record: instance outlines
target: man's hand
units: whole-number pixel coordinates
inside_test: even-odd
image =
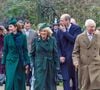
[[[60,57],[60,61],[61,63],[65,63],[65,57]]]
[[[60,25],[59,27],[61,31],[62,30],[64,32],[66,32],[66,27],[64,25]]]
[[[73,62],[73,63],[75,67],[75,69],[78,69],[79,64],[78,61],[77,61]]]

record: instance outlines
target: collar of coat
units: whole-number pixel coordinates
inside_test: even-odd
[[[84,43],[88,46],[86,47],[89,48],[96,42],[97,42],[97,34],[95,33],[93,34],[93,38],[90,42],[88,36],[87,37],[87,32],[86,30],[83,34],[84,38],[83,36]]]
[[[43,40],[39,35],[38,40],[39,41]],[[51,37],[47,37],[46,41],[47,39],[47,42],[50,38]]]

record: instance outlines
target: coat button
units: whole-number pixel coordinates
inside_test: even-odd
[[[88,56],[87,56],[88,58],[90,57]]]
[[[96,48],[93,49],[96,50]]]

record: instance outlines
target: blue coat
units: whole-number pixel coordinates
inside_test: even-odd
[[[77,35],[81,33],[81,28],[77,25],[71,24],[71,26],[69,30],[70,31],[66,30],[66,32],[62,32],[60,29],[57,34],[57,39],[59,51],[59,56],[64,56],[66,59],[64,64],[61,64],[61,70],[64,81],[65,80],[69,79],[69,72],[73,72],[69,69],[72,69],[73,68],[72,59],[72,53],[74,45],[75,40],[77,36]]]

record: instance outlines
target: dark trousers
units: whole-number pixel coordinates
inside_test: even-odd
[[[78,72],[76,71],[75,70],[74,66],[71,66],[69,70],[69,76],[71,80],[72,78],[72,89],[70,90],[78,90]]]
[[[30,86],[30,81],[32,74],[32,72],[28,72],[30,73],[26,74],[26,85],[29,86]]]
[[[70,84],[69,81],[65,80],[63,80],[63,84],[64,90],[71,90]]]

